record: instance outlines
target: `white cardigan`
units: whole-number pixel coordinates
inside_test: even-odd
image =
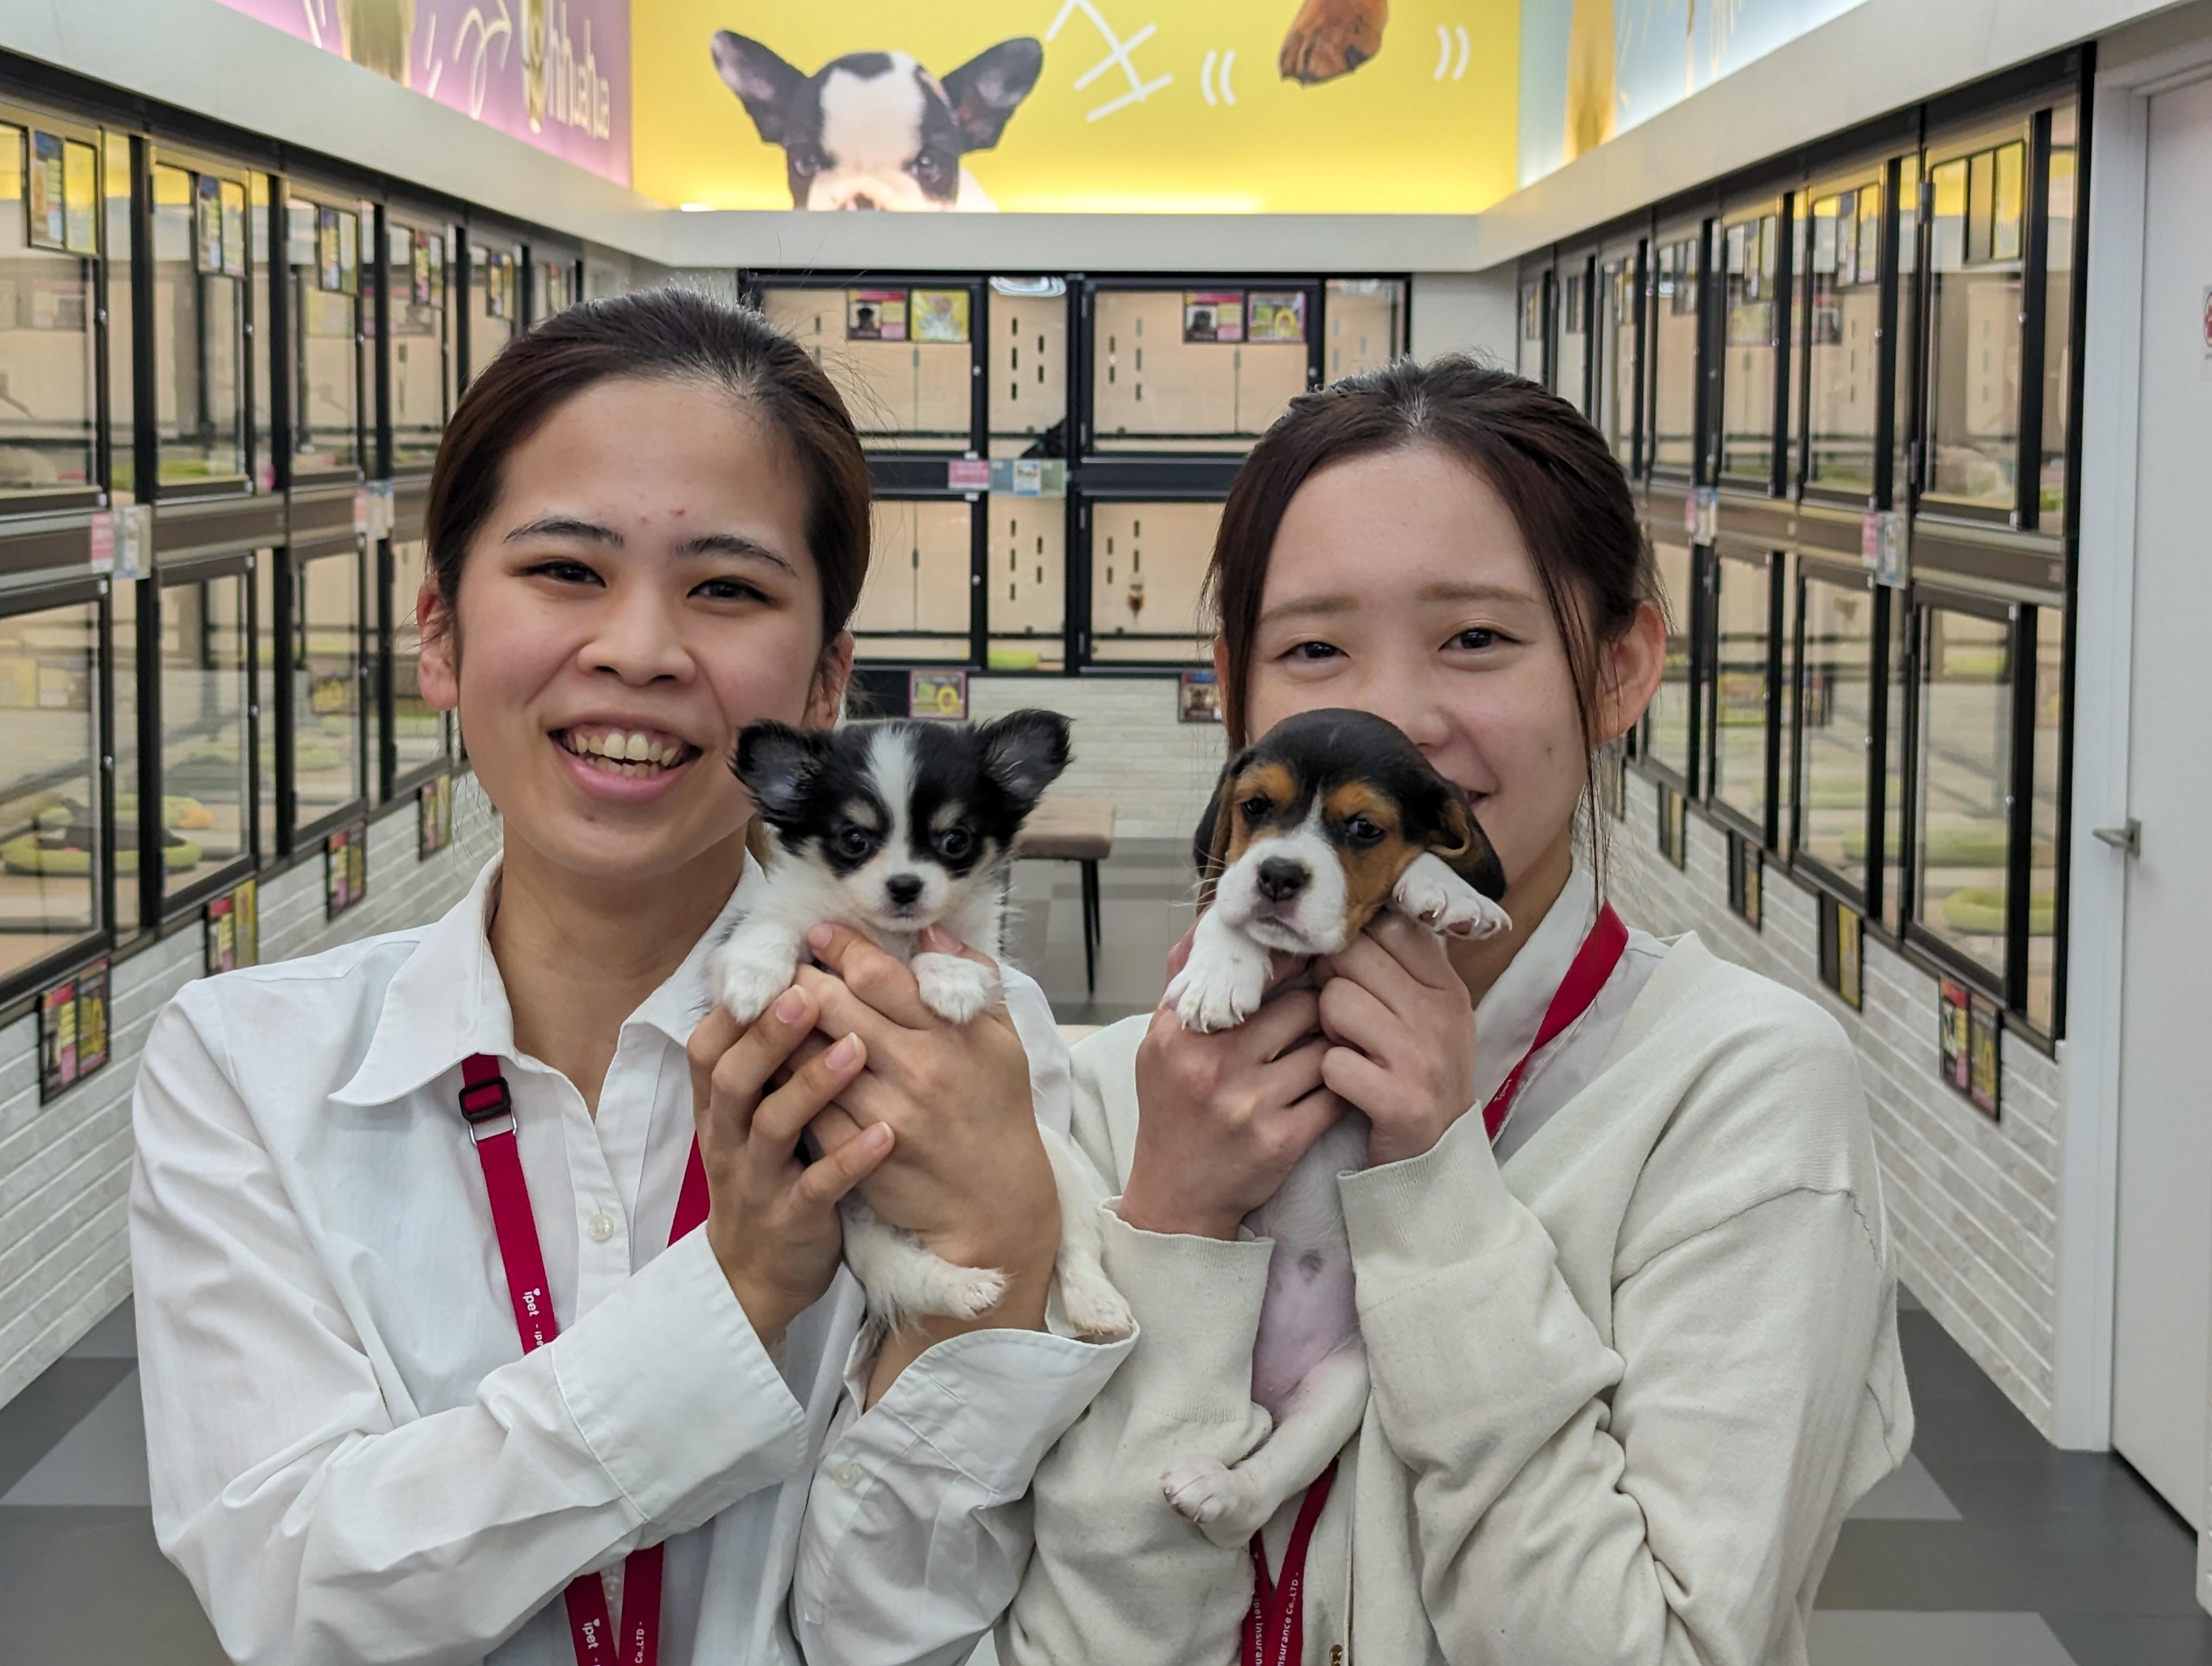
[[[1674,945],[1624,1018],[1601,1072],[1499,1168],[1472,1114],[1425,1156],[1341,1179],[1374,1388],[1309,1557],[1304,1659],[1313,1666],[1802,1665],[1817,1584],[1846,1511],[1909,1448],[1912,1423],[1896,1337],[1894,1286],[1869,1125],[1853,1052],[1838,1025],[1809,1000],[1711,955],[1692,936]],[[1007,1666],[1105,1662],[1218,1666],[1236,1659],[1253,1579],[1245,1550],[1217,1548],[1167,1505],[1157,1479],[1172,1456],[1195,1449],[1232,1462],[1265,1436],[1249,1374],[1270,1246],[1137,1231],[1108,1210],[1108,1268],[1142,1324],[1135,1350],[1036,1475],[1036,1553],[997,1642]],[[1138,1118],[1133,1061],[1146,1021],[1131,1018],[1076,1048],[1074,1132],[1102,1170],[1126,1179]]]

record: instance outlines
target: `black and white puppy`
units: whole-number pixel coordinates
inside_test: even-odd
[[[714,954],[709,974],[720,1000],[749,1025],[790,984],[805,952],[805,933],[818,922],[841,923],[861,932],[911,967],[922,1003],[944,1019],[963,1025],[984,1012],[1002,993],[996,966],[916,948],[920,934],[933,924],[996,959],[1000,951],[1007,866],[1019,828],[1069,759],[1068,721],[1058,714],[1025,709],[981,727],[906,719],[810,731],[765,721],[742,731],[732,765],[772,834],[765,886],[757,904]],[[1008,1280],[1000,1269],[958,1267],[933,1254],[912,1234],[880,1219],[854,1191],[843,1202],[845,1256],[878,1318],[893,1326],[915,1315],[980,1317],[1003,1299]],[[1103,1270],[1097,1210],[1105,1194],[1066,1134],[1039,1125],[1060,1195],[1061,1226],[1054,1278],[1064,1317],[1080,1335],[1120,1338],[1132,1329],[1131,1312]]]
[[[1380,911],[1390,907],[1442,934],[1486,937],[1510,926],[1500,906],[1507,878],[1462,791],[1435,770],[1395,726],[1365,712],[1329,708],[1290,717],[1227,763],[1196,837],[1206,903],[1186,964],[1163,997],[1190,1030],[1233,1028],[1257,1008],[1267,988],[1271,952],[1305,958],[1341,952]],[[1358,1328],[1352,1264],[1336,1182],[1366,1164],[1368,1120],[1350,1110],[1313,1145],[1247,1225],[1273,1244],[1253,1360],[1253,1396],[1274,1420],[1269,1437],[1233,1468],[1197,1453],[1176,1462],[1160,1478],[1170,1503],[1220,1545],[1241,1544],[1319,1474],[1359,1426],[1368,1398],[1369,1371]]]
[[[1042,68],[1042,46],[1035,39],[1014,38],[991,47],[940,80],[904,52],[878,52],[843,55],[808,76],[756,40],[721,30],[710,46],[718,73],[741,100],[764,142],[784,148],[793,207],[808,210],[988,210],[995,207],[960,161],[966,153],[994,148],[1014,112],[1034,88]]]

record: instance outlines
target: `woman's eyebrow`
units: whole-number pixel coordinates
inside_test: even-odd
[[[535,537],[550,537],[576,538],[619,548],[626,543],[619,531],[570,516],[548,515],[519,525],[506,534],[503,541],[513,542]]]
[[[796,577],[795,570],[788,561],[765,544],[746,535],[731,532],[710,532],[699,535],[686,541],[682,548],[685,554],[714,554],[767,561]]]
[[[1419,599],[1429,602],[1492,602],[1534,605],[1537,599],[1522,589],[1508,585],[1452,582],[1441,582],[1425,587],[1419,593]]]
[[[509,531],[503,540],[510,542],[535,538],[563,538],[587,541],[617,549],[626,547],[627,539],[620,531],[571,516],[549,515],[528,521]],[[796,575],[790,562],[756,538],[737,532],[708,532],[692,537],[681,546],[681,552],[689,555],[720,555],[763,560]]]
[[[1483,602],[1534,605],[1537,599],[1513,586],[1448,581],[1427,585],[1416,593],[1416,599],[1425,603]],[[1322,594],[1284,601],[1261,613],[1259,623],[1266,625],[1292,618],[1338,617],[1358,610],[1362,599],[1352,594]]]
[[[1291,618],[1334,617],[1355,611],[1359,605],[1358,597],[1344,594],[1304,597],[1280,603],[1262,611],[1258,623],[1264,625]]]

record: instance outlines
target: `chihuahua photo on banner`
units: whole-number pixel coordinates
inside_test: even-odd
[[[1019,38],[1000,42],[939,79],[903,52],[848,52],[807,76],[757,40],[726,30],[713,36],[711,51],[716,70],[750,116],[763,142],[784,149],[793,207],[804,210],[994,210],[994,205],[961,161],[966,153],[994,148],[1042,72],[1044,49],[1036,39]]]

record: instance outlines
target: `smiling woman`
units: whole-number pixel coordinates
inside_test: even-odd
[[[710,1003],[706,959],[761,896],[746,848],[756,808],[729,766],[737,734],[759,721],[824,728],[841,708],[869,546],[868,474],[857,435],[823,371],[757,315],[675,290],[574,307],[512,343],[462,396],[432,477],[418,679],[423,702],[461,714],[474,770],[502,818],[502,854],[436,926],[190,985],[149,1039],[137,1093],[132,1229],[157,1531],[238,1662],[485,1657],[495,1666],[603,1658],[611,1633],[623,1660],[689,1659],[955,1658],[1006,1602],[1027,1551],[1027,1474],[1120,1357],[1046,1330],[1044,1309],[1060,1217],[1036,1117],[1066,1118],[1066,1057],[1035,983],[1006,971],[1003,1005],[957,1025],[917,1010],[905,968],[866,942],[831,943],[746,1027]],[[863,1339],[860,1291],[840,1273],[839,1199],[865,1180],[872,1208],[963,1265],[1004,1268],[1008,1293],[991,1314]]]
[[[1000,1645],[1008,1666],[1085,1659],[1160,1660],[1158,1615],[1180,1623],[1176,1659],[1297,1661],[1738,1661],[1805,1666],[1807,1610],[1844,1512],[1902,1457],[1910,1433],[1871,1132],[1850,1048],[1835,1021],[1800,995],[1620,920],[1591,860],[1591,752],[1636,724],[1661,683],[1667,629],[1628,485],[1606,439],[1566,402],[1517,377],[1453,358],[1396,364],[1298,398],[1255,447],[1225,503],[1210,579],[1221,623],[1215,655],[1231,746],[1267,749],[1327,712],[1385,719],[1468,800],[1504,870],[1506,930],[1449,945],[1392,911],[1278,985],[1238,1026],[1203,1034],[1168,1007],[1089,1035],[1074,1049],[1077,1140],[1123,1187],[1106,1220],[1104,1264],[1142,1328],[1132,1357],[1037,1474],[1036,1553]],[[1264,820],[1279,787],[1258,769],[1239,813]],[[1334,1287],[1358,1318],[1354,1337],[1307,1292]],[[1169,970],[1199,964],[1219,901]],[[1346,739],[1328,753],[1371,761],[1382,745]]]

